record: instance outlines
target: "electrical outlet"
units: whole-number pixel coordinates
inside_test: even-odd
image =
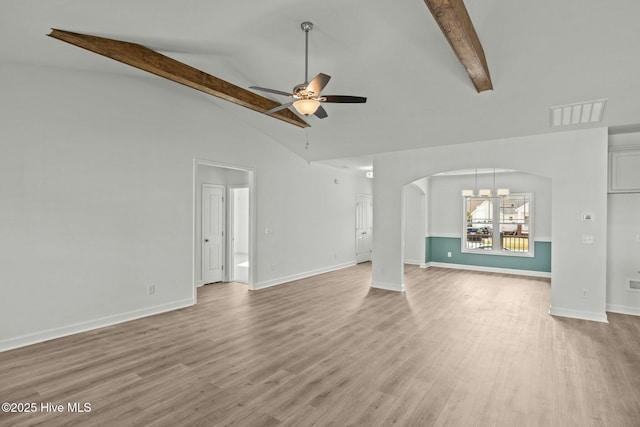
[[[155,294],[155,284],[152,284],[147,286],[147,295],[151,295]]]
[[[447,255],[450,259],[452,256],[452,252],[448,252]]]
[[[582,288],[582,298],[587,298],[588,296],[588,289],[586,288]]]

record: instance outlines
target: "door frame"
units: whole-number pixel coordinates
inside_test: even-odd
[[[192,185],[192,264],[193,302],[197,303],[197,294],[196,289],[199,285],[196,279],[197,275],[196,266],[196,245],[200,245],[203,236],[196,236],[196,201],[201,190],[198,185],[198,181],[197,170],[200,165],[226,169],[236,170],[247,172],[248,176],[249,200],[249,252],[248,256],[249,260],[248,285],[248,290],[254,290],[256,281],[256,203],[257,199],[256,190],[256,169],[246,166],[219,162],[203,159],[193,158]],[[228,266],[224,267],[228,272]]]

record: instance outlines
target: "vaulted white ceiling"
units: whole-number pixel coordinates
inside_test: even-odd
[[[367,104],[327,104],[328,119],[306,118],[312,128],[301,129],[216,98],[212,102],[311,161],[360,156],[389,151],[559,131],[549,125],[549,106],[608,98],[602,123],[575,127],[606,126],[634,130],[640,122],[640,2],[633,0],[548,0],[530,1],[466,0],[466,4],[486,55],[495,90],[478,94],[444,38],[423,0],[384,1],[380,0],[273,0],[266,1],[208,0],[170,1],[166,0],[0,0],[0,61],[84,70],[88,72],[143,75],[151,80],[159,78],[46,36],[51,27],[140,43],[242,87],[255,85],[288,91],[304,80],[304,36],[299,23],[308,20],[316,25],[310,36],[309,76],[322,72],[333,76],[324,94],[368,96]],[[162,82],[179,90],[190,90],[168,81]],[[274,101],[287,102],[287,98],[273,96]],[[192,96],[206,96],[195,91]]]

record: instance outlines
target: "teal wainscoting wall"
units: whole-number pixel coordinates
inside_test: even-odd
[[[433,262],[467,265],[486,267],[545,272],[551,272],[551,242],[534,242],[534,257],[508,256],[483,254],[463,253],[461,250],[461,238],[441,237],[425,237],[426,250],[425,253],[426,263]],[[448,252],[451,252],[452,256],[448,258]]]

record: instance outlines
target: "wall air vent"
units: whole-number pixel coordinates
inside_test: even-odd
[[[552,127],[558,127],[600,122],[603,117],[604,110],[607,99],[600,99],[579,103],[563,105],[550,107],[550,123]]]
[[[640,291],[640,280],[629,280],[629,289],[634,290]]]

